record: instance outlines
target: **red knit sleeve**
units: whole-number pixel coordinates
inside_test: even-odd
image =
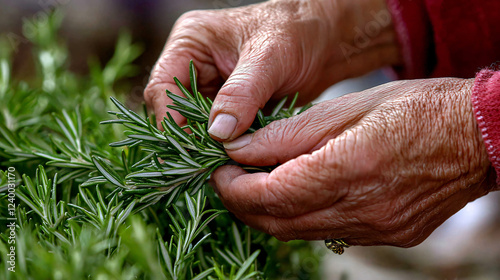
[[[397,0],[387,0],[388,8],[391,13],[395,30],[397,34],[404,65],[393,67],[399,78],[420,78],[430,76],[431,69],[434,67],[434,55],[431,23],[428,16],[424,1],[420,0],[413,1]]]
[[[388,7],[391,13],[403,57],[403,65],[394,68],[400,78],[417,78],[450,76],[466,78],[473,77],[478,70],[487,67],[500,60],[500,25],[498,21],[500,17],[500,0],[483,0],[479,1],[467,0],[387,0]],[[475,114],[491,161],[497,172],[497,181],[500,186],[500,73],[492,70],[483,70],[477,74],[472,98]]]
[[[489,66],[495,62],[500,61],[500,25],[497,21],[500,17],[500,1],[496,0],[406,0],[387,0],[400,45],[404,66],[395,69],[400,78],[417,78],[450,76],[466,78],[471,78],[478,70]]]
[[[500,71],[495,71],[486,69],[479,72],[476,77],[472,94],[472,101],[477,121],[491,162],[497,173],[497,182],[500,187]]]

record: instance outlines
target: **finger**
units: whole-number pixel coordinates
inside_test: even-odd
[[[243,49],[236,67],[218,93],[214,101],[211,112],[208,131],[215,139],[220,141],[231,140],[245,132],[251,126],[259,108],[262,108],[283,82],[284,71],[281,66],[282,62],[275,54],[275,48],[265,43],[258,43],[252,44],[250,41],[245,49]]]
[[[228,209],[234,212],[272,215],[278,217],[293,217],[317,210],[329,207],[348,192],[348,188],[343,187],[335,181],[336,173],[340,169],[339,165],[334,164],[326,167],[321,150],[310,155],[304,155],[290,161],[278,167],[270,173],[260,173],[250,174],[238,167],[232,166],[222,166],[214,172],[213,177],[221,199]]]
[[[200,32],[201,22],[211,15],[194,11],[185,14],[178,19],[159,59],[154,67],[144,94],[145,100],[148,108],[154,110],[158,124],[166,116],[166,112],[169,112],[177,123],[181,125],[185,123],[185,118],[175,111],[169,109],[165,106],[172,104],[172,101],[166,96],[166,90],[180,96],[184,96],[178,88],[172,77],[176,77],[186,88],[190,88],[189,63],[192,59],[197,67],[201,67],[199,73],[203,73],[204,80],[213,81],[219,72],[215,69],[213,59],[210,52],[205,46],[210,45],[211,37],[210,33],[206,29],[204,33]]]
[[[287,119],[276,121],[261,129],[252,134],[244,135],[231,142],[224,142],[224,146],[229,156],[234,160],[244,164],[256,166],[270,166],[285,162],[302,154],[310,153],[323,145],[330,139],[336,136],[341,132],[342,126],[333,127],[325,126],[322,119],[314,118],[311,113],[306,112],[298,116]]]
[[[418,245],[430,235],[434,229],[465,205],[467,200],[457,202],[456,198],[451,197],[443,201],[436,207],[428,207],[429,211],[422,212],[408,220],[408,223],[404,223],[395,227],[391,224],[383,225],[366,224],[355,216],[364,214],[364,210],[344,212],[342,201],[328,209],[313,212],[300,216],[288,218],[283,218],[266,215],[257,215],[250,213],[235,214],[240,220],[251,227],[271,235],[283,241],[298,239],[311,240],[317,240],[335,238],[341,238],[350,245],[362,245],[366,246],[381,245],[388,245],[402,247],[410,247]],[[389,219],[381,219],[382,222]]]
[[[276,121],[252,134],[244,135],[231,142],[224,142],[224,146],[229,156],[236,161],[244,164],[258,166],[274,165],[285,162],[302,154],[310,153],[322,147],[329,141],[355,125],[376,105],[377,100],[361,92],[317,104],[301,114],[288,119]]]
[[[251,174],[246,172],[240,167],[232,165],[218,167],[211,175],[211,183],[217,194],[228,210],[235,213],[250,211],[256,211],[253,213],[259,213],[263,214],[268,213],[264,209],[263,199],[259,196],[264,191],[260,190],[258,192],[252,191],[262,188],[269,173],[255,173]],[[236,185],[239,184],[244,184],[239,186],[238,189],[232,189],[232,185]],[[251,189],[244,190],[243,185],[250,187]],[[244,193],[248,191],[248,195]]]
[[[175,46],[167,45],[163,53],[157,62],[151,74],[150,79],[144,93],[144,98],[149,109],[154,111],[158,127],[161,127],[160,123],[167,114],[167,105],[171,105],[172,103],[171,99],[167,97],[166,90],[167,90],[177,95],[184,96],[178,88],[173,79],[174,76],[178,78],[181,83],[187,86],[189,83],[189,62],[192,56],[189,54],[181,54],[174,50]],[[168,110],[176,122],[182,125],[185,121],[185,118],[175,111]]]
[[[350,237],[354,229],[345,227],[346,222],[341,219],[337,219],[335,214],[330,211],[318,211],[301,216],[290,218],[281,218],[268,215],[235,214],[235,216],[249,226],[253,228],[273,236],[282,241],[286,241],[298,239],[309,240],[318,240],[330,238],[341,238]]]

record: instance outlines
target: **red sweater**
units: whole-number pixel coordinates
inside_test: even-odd
[[[497,21],[500,17],[500,1],[494,0],[387,0],[401,47],[404,66],[395,70],[401,78],[441,77],[448,76],[471,78],[481,69],[490,67],[500,61],[500,25]],[[472,102],[475,114],[490,160],[497,172],[497,182],[500,187],[500,73],[486,68],[477,74],[472,95]]]

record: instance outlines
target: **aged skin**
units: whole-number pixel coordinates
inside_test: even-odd
[[[420,243],[438,226],[467,203],[492,191],[495,177],[472,113],[469,94],[474,80],[444,79],[394,82],[316,105],[299,116],[274,123],[252,135],[241,136],[251,124],[258,110],[288,94],[300,91],[302,103],[312,100],[331,84],[385,66],[398,65],[401,60],[399,50],[390,20],[369,32],[368,40],[360,41],[360,33],[367,26],[372,26],[376,16],[387,9],[383,0],[310,0],[279,0],[233,9],[188,12],[178,20],[152,73],[145,95],[146,102],[161,121],[171,102],[164,93],[165,89],[180,94],[172,79],[175,74],[183,84],[189,84],[188,61],[193,58],[198,68],[199,91],[215,99],[211,112],[209,132],[215,140],[223,141],[229,155],[238,162],[255,165],[283,164],[270,173],[248,174],[237,166],[223,166],[213,174],[213,183],[223,203],[244,222],[282,240],[341,238],[351,245],[370,245],[387,244],[406,247]],[[186,121],[182,116],[170,111],[181,125]],[[356,50],[346,55],[344,46],[356,46]]]
[[[361,75],[382,66],[397,64],[400,60],[395,34],[390,22],[381,24],[376,36],[364,42],[362,52],[346,55],[342,52],[341,43],[355,45],[359,28],[374,20],[374,13],[388,13],[384,1],[349,1],[315,0],[311,1],[291,0],[280,0],[232,9],[188,12],[178,19],[162,53],[154,68],[145,92],[145,99],[149,107],[155,111],[159,123],[166,113],[165,105],[172,103],[165,94],[165,89],[181,94],[172,79],[175,75],[184,84],[189,84],[189,60],[193,59],[198,69],[199,79],[199,91],[215,100],[211,112],[210,123],[220,114],[232,116],[236,126],[222,134],[210,131],[216,140],[232,140],[246,131],[253,121],[258,109],[263,107],[270,100],[279,100],[286,94],[301,92],[301,104],[313,100],[330,85],[347,78]],[[170,112],[180,124],[185,120],[175,112]]]
[[[235,215],[248,224],[282,240],[342,238],[350,245],[373,245],[384,244],[407,247],[419,244],[439,225],[469,202],[488,193],[495,185],[495,176],[473,116],[470,95],[473,80],[444,78],[436,79],[394,82],[318,104],[299,116],[276,122],[252,135],[227,143],[228,153],[233,159],[242,163],[267,165],[285,163],[269,173],[248,174],[237,166],[223,166],[214,173],[214,181],[223,202]]]

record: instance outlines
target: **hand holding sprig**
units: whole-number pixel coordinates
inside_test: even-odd
[[[399,60],[398,48],[393,27],[388,23],[361,51],[347,58],[340,47],[341,43],[351,44],[355,40],[356,28],[374,20],[372,12],[387,11],[385,0],[350,1],[320,0],[307,1],[293,0],[278,0],[232,9],[188,12],[178,19],[162,53],[151,75],[145,94],[146,103],[156,113],[158,124],[169,111],[179,124],[185,124],[185,119],[173,110],[167,110],[166,105],[173,103],[164,93],[165,89],[182,96],[171,77],[177,76],[182,84],[189,85],[188,62],[193,59],[199,71],[199,91],[214,100],[209,120],[210,134],[216,139],[222,141],[235,139],[250,127],[259,109],[269,103],[276,103],[286,95],[300,92],[299,106],[314,99],[329,86],[346,78],[358,76],[383,66],[397,64]]]
[[[470,97],[473,80],[446,78],[394,82],[315,105],[300,115],[275,122],[253,134],[245,135],[224,145],[229,156],[239,162],[252,165],[269,165],[283,163],[271,172],[250,174],[235,166],[222,166],[214,174],[215,185],[225,206],[245,223],[283,240],[341,238],[351,245],[390,245],[407,247],[419,244],[437,227],[469,202],[490,192],[495,185],[495,174],[488,157],[473,115]]]

